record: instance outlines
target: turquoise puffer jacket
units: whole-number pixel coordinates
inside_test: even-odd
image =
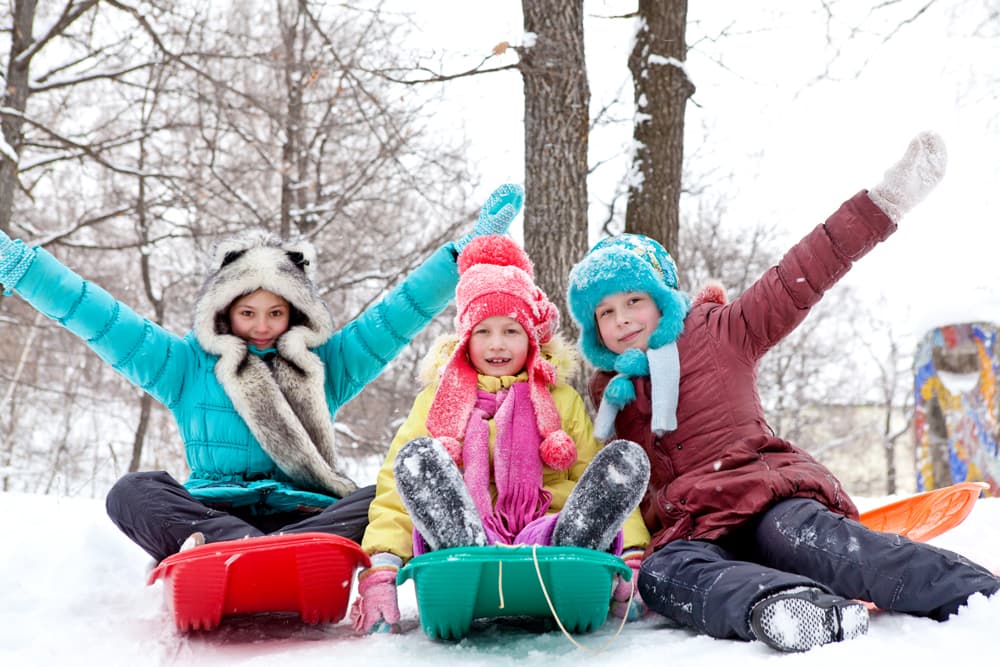
[[[303,488],[282,471],[258,441],[215,374],[219,355],[205,351],[193,331],[181,338],[144,319],[100,287],[83,279],[43,249],[38,248],[29,268],[13,289],[37,310],[69,329],[124,377],[153,396],[171,411],[178,424],[191,474],[185,485],[197,499],[216,504],[247,507],[261,513],[325,507],[337,500],[336,494]],[[458,278],[453,245],[443,246],[381,300],[320,344],[309,348],[323,363],[325,400],[331,423],[339,407],[359,393],[453,297]]]

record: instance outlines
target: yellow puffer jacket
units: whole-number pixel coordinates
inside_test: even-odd
[[[425,423],[436,389],[436,383],[424,388],[418,395],[405,422],[397,431],[377,478],[375,498],[369,509],[369,523],[361,545],[368,554],[383,552],[393,553],[405,562],[413,556],[412,535],[413,525],[396,490],[393,468],[398,451],[407,443],[415,438],[429,435]],[[577,462],[568,470],[558,471],[545,467],[543,471],[543,487],[553,495],[548,512],[553,513],[561,509],[574,486],[601,445],[594,437],[592,423],[582,398],[571,386],[561,382],[550,389],[554,403],[561,417],[562,429],[574,439],[578,454]],[[629,517],[624,526],[624,543],[626,551],[632,548],[644,549],[651,538],[637,509]],[[478,376],[478,388],[494,393],[516,382],[528,380],[525,373],[512,377]],[[560,372],[571,366],[571,353],[562,343],[543,345],[543,351]],[[453,339],[437,343],[430,355],[430,373],[447,360],[454,345]],[[495,424],[490,420],[490,440],[491,452],[495,436]],[[492,497],[496,499],[496,487],[491,485]]]

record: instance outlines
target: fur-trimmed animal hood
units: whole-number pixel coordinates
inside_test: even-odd
[[[255,231],[219,243],[213,251],[211,271],[203,286],[196,303],[193,327],[198,342],[208,352],[221,355],[230,345],[244,343],[230,333],[228,309],[233,300],[262,288],[287,300],[300,317],[294,317],[289,331],[308,348],[316,347],[332,336],[334,325],[330,311],[314,286],[316,249],[307,241],[287,242],[270,233]]]
[[[255,232],[220,243],[213,253],[213,268],[196,303],[193,333],[204,350],[219,357],[213,371],[237,411],[265,451],[285,474],[303,489],[318,490],[341,498],[358,487],[336,466],[335,433],[325,391],[326,367],[313,350],[334,335],[333,318],[311,280],[315,271],[315,249],[307,242],[288,242],[268,233]],[[228,309],[233,300],[262,288],[286,299],[292,307],[289,329],[276,340],[277,353],[263,357],[250,351],[245,340],[231,333]]]

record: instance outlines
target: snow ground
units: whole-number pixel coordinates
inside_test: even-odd
[[[105,514],[101,500],[0,493],[0,508],[9,536],[0,545],[0,589],[4,603],[0,607],[0,665],[20,666],[271,665],[411,665],[467,666],[548,665],[554,660],[573,659],[581,666],[634,664],[679,667],[690,665],[891,665],[987,664],[995,661],[1000,649],[1000,595],[990,601],[978,596],[947,624],[885,613],[874,616],[869,634],[858,641],[821,647],[806,654],[779,654],[761,644],[712,639],[666,626],[654,616],[626,626],[617,637],[618,623],[611,620],[595,632],[574,637],[580,644],[600,651],[576,648],[559,631],[540,634],[512,628],[482,628],[457,643],[433,641],[420,630],[411,582],[402,586],[400,599],[406,633],[357,637],[346,621],[327,626],[306,626],[291,618],[231,618],[212,633],[178,634],[164,605],[162,585],[144,586],[148,557],[117,530]],[[1000,570],[1000,498],[981,499],[964,524],[935,539],[934,544],[958,551],[995,571]],[[889,502],[892,498],[856,499],[862,509]]]

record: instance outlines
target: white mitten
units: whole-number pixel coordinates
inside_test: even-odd
[[[905,154],[898,162],[886,171],[883,180],[869,191],[869,198],[894,222],[898,222],[903,216],[930,193],[944,177],[947,160],[947,152],[942,138],[935,132],[926,131],[919,134],[911,141]]]

